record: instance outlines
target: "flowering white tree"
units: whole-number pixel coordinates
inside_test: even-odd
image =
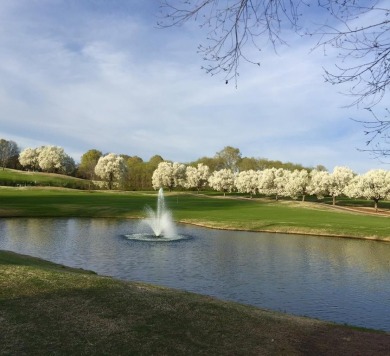
[[[277,170],[278,169],[272,168],[267,168],[262,171],[261,170],[259,174],[258,185],[258,190],[260,194],[268,195],[272,195],[276,194],[275,178],[275,174]]]
[[[303,169],[304,170],[294,170],[293,172],[289,173],[286,172],[284,173],[287,179],[287,181],[284,187],[284,194],[295,199],[302,195],[302,201],[304,201],[307,190],[309,183],[309,175],[308,171]]]
[[[330,175],[329,172],[314,169],[314,170],[310,172],[310,180],[309,184],[307,188],[307,193],[312,195],[316,195],[318,199],[322,199],[329,194]]]
[[[50,145],[39,148],[38,163],[40,168],[44,171],[58,173],[67,173],[74,170],[74,162],[72,158],[66,154],[63,148],[58,146],[53,146]]]
[[[119,182],[123,179],[127,169],[126,163],[122,157],[113,153],[111,153],[104,156],[100,157],[95,167],[95,174],[102,179],[108,183],[108,188],[112,189],[114,182]]]
[[[176,162],[175,161],[172,165],[173,171],[173,177],[174,187],[183,186],[184,186],[186,178],[186,167],[184,164]]]
[[[235,186],[240,193],[249,193],[251,198],[252,198],[252,196],[256,194],[259,183],[258,184],[259,179],[259,175],[257,171],[252,170],[248,170],[246,171],[241,171],[236,177],[235,182]]]
[[[379,169],[371,170],[366,173],[362,175],[355,176],[350,182],[350,184],[346,187],[345,192],[346,195],[353,198],[357,198],[362,197],[368,200],[374,200],[374,205],[376,212],[378,209],[378,202],[383,199],[390,199],[390,171]]]
[[[43,148],[41,147],[37,148],[27,148],[22,151],[19,156],[19,161],[22,166],[33,170],[34,171],[39,169],[39,159],[38,159],[40,151]]]
[[[353,178],[355,174],[350,168],[346,167],[337,166],[329,176],[329,182],[328,191],[330,196],[332,196],[334,206],[336,203],[336,197],[337,197],[343,194],[345,189]]]
[[[275,192],[276,193],[275,198],[277,200],[279,196],[289,196],[288,192],[286,191],[286,187],[290,179],[291,173],[291,171],[281,168],[275,170],[275,176],[274,180]]]
[[[198,167],[188,166],[186,169],[186,180],[184,186],[187,188],[196,188],[198,192],[203,187],[207,185],[208,179],[210,175],[208,166],[201,163],[200,163],[196,166]]]
[[[184,185],[185,179],[185,174],[186,170],[185,165],[177,162],[172,163],[170,162],[164,161],[159,163],[152,176],[152,184],[154,189],[158,189],[162,187],[168,188],[170,190],[175,187],[182,185]]]
[[[209,185],[212,189],[223,192],[225,197],[226,192],[231,192],[234,187],[234,176],[233,172],[229,169],[220,169],[222,170],[215,171],[212,173],[208,180]]]

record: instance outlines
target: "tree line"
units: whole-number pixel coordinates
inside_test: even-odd
[[[229,146],[216,153],[213,157],[204,157],[187,164],[165,160],[157,154],[145,163],[139,156],[119,155],[113,153],[105,154],[96,149],[92,149],[83,154],[77,166],[74,161],[60,146],[43,146],[35,148],[27,148],[20,152],[17,145],[13,142],[2,139],[0,143],[0,159],[3,167],[15,164],[16,157],[19,166],[24,169],[72,175],[89,180],[92,188],[134,190],[146,190],[164,188],[169,190],[176,189],[184,189],[197,191],[209,189],[221,192],[236,192],[248,194],[251,198],[256,195],[293,198],[305,200],[306,195],[312,195],[318,198],[332,197],[334,205],[338,196],[343,196],[373,200],[376,211],[379,201],[390,199],[390,171],[379,169],[371,170],[360,176],[347,167],[336,167],[329,173],[323,165],[311,168],[297,164],[243,157],[239,149]]]
[[[152,181],[154,190],[164,186],[170,190],[176,187],[199,190],[208,187],[224,194],[235,191],[248,194],[251,198],[255,195],[273,196],[277,199],[281,197],[304,200],[306,195],[313,195],[320,199],[327,197],[332,197],[335,206],[337,197],[344,196],[351,198],[362,198],[373,201],[376,212],[380,200],[390,199],[390,171],[379,169],[371,170],[360,176],[347,167],[335,167],[333,172],[315,169],[309,171],[305,169],[296,169],[292,171],[284,168],[267,168],[263,170],[247,170],[236,172],[229,168],[224,168],[211,173],[208,166],[200,163],[195,167],[173,162],[161,162],[153,174]]]
[[[6,168],[63,174],[96,182],[96,187],[103,186],[98,180],[102,180],[108,183],[109,188],[113,188],[114,184],[124,190],[148,190],[153,189],[152,179],[153,173],[161,162],[165,161],[163,157],[157,154],[151,157],[147,162],[140,157],[123,154],[105,154],[97,149],[90,149],[82,155],[78,164],[66,153],[62,147],[49,145],[32,148],[21,149],[13,140],[0,139],[0,162],[2,169]],[[284,168],[290,170],[305,168],[311,170],[312,168],[289,162],[284,162],[277,160],[269,160],[265,158],[243,157],[238,148],[228,146],[211,157],[202,157],[192,162],[186,163],[186,165],[195,167],[200,163],[208,166],[211,172],[224,168],[231,169],[237,172],[251,169],[256,170],[262,170],[268,168]],[[107,170],[110,165],[117,168],[117,173],[111,173]],[[102,161],[97,168],[98,174],[95,170],[100,158]],[[320,165],[318,169],[325,170],[326,168]]]

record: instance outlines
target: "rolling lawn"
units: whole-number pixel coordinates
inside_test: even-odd
[[[166,193],[166,202],[176,221],[202,225],[207,227],[244,230],[312,234],[366,238],[373,238],[385,241],[390,241],[390,217],[368,215],[335,209],[328,205],[317,203],[290,201],[277,201],[265,199],[244,199],[237,197],[208,196],[200,194],[174,193]],[[122,218],[140,218],[144,216],[144,206],[149,205],[154,209],[157,196],[156,192],[110,192],[82,191],[66,189],[12,188],[0,188],[0,217],[99,217]]]

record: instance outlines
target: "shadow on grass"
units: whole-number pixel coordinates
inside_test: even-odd
[[[0,354],[30,355],[35,354],[99,354],[228,355],[389,355],[390,335],[340,326],[306,318],[295,317],[185,292],[138,283],[124,282],[78,271],[38,259],[2,252],[0,256],[4,267],[0,270]]]

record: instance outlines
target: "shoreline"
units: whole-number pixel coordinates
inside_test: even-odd
[[[100,274],[93,270],[70,266],[28,254],[16,252],[9,250],[0,249],[0,255],[3,253],[15,256],[15,257],[31,261],[46,265],[51,265],[56,266],[65,271],[69,270],[92,275],[97,277],[111,280],[115,282],[133,284],[141,284],[146,286],[150,286],[150,288],[163,289],[168,290],[173,293],[183,294],[190,294],[214,300],[218,302],[246,307],[257,310],[286,317],[287,318],[304,319],[308,321],[326,324],[337,327],[345,327],[352,330],[361,330],[376,334],[390,335],[390,330],[377,329],[336,322],[308,316],[288,313],[278,310],[269,309],[249,304],[223,299],[213,296],[171,287],[141,281],[125,280],[112,276]]]
[[[262,229],[254,230],[242,228],[226,227],[221,227],[210,225],[206,223],[198,223],[184,220],[180,220],[175,222],[185,224],[206,228],[218,230],[235,231],[261,233],[278,234],[295,235],[327,237],[332,238],[340,238],[362,240],[374,241],[379,242],[390,243],[390,237],[386,237],[382,239],[375,237],[365,237],[349,235],[342,235],[321,233],[315,232],[316,233],[303,232],[299,231],[295,232],[291,232],[270,230]]]

